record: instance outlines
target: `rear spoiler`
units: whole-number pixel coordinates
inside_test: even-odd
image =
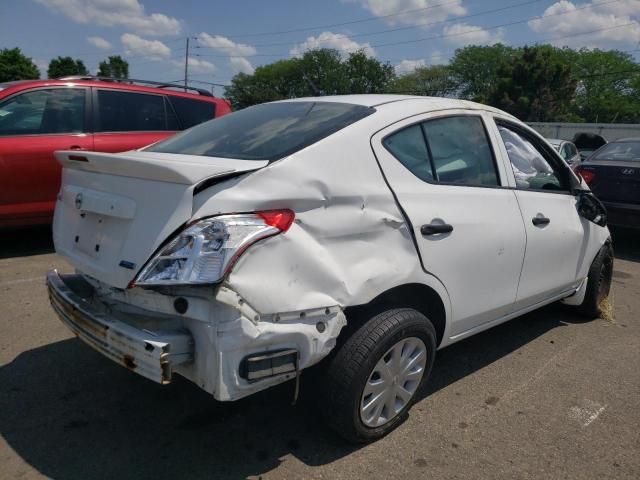
[[[269,164],[268,160],[243,160],[201,156],[139,151],[133,151],[121,153],[107,153],[72,150],[55,152],[55,156],[63,168],[90,172],[107,174],[189,185],[193,185],[210,178],[240,172],[246,172],[259,169]]]

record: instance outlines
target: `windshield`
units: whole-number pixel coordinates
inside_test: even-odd
[[[640,141],[638,142],[630,142],[610,143],[600,149],[593,158],[593,160],[627,161],[640,161]]]
[[[262,104],[239,111],[199,125],[169,139],[149,147],[146,151],[220,157],[251,160],[275,160],[291,154],[326,137],[374,112],[373,108],[344,103],[322,102],[306,102],[302,101]]]

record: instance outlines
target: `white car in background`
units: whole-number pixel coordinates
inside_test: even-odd
[[[296,99],[254,106],[198,126],[141,151],[114,154],[68,151],[56,153],[64,168],[54,223],[55,250],[78,269],[73,275],[50,272],[47,279],[53,309],[78,337],[116,362],[158,383],[169,383],[177,372],[221,400],[235,400],[299,376],[302,370],[317,364],[322,408],[330,425],[347,439],[358,442],[376,440],[399,424],[416,398],[419,387],[427,381],[438,349],[560,299],[589,316],[597,316],[600,302],[609,294],[613,257],[603,208],[543,138],[512,116],[483,105],[451,99],[389,95],[360,95]]]
[[[547,138],[547,142],[558,152],[564,161],[570,166],[576,163],[580,163],[580,154],[578,150],[574,144],[566,140],[561,140],[557,138]]]

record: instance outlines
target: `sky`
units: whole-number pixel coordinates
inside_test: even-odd
[[[121,55],[130,63],[130,77],[161,81],[183,80],[187,37],[189,41],[189,81],[227,84],[237,72],[252,73],[257,66],[301,54],[308,49],[323,47],[336,48],[344,55],[360,49],[382,61],[391,63],[399,74],[411,71],[417,66],[447,63],[457,48],[472,44],[488,45],[498,42],[514,46],[537,43],[548,43],[561,46],[624,50],[640,60],[640,0],[559,0],[230,0],[0,0],[0,48],[18,47],[37,64],[45,78],[49,60],[60,55],[82,59],[92,74],[96,72],[99,62],[111,55]],[[222,95],[222,87],[215,87],[215,94]]]

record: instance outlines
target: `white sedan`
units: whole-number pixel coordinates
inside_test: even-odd
[[[56,153],[65,170],[54,217],[55,249],[77,269],[72,276],[50,271],[47,279],[53,309],[77,336],[112,360],[158,383],[169,383],[176,373],[188,378],[219,400],[235,400],[293,378],[297,389],[301,371],[317,364],[322,408],[329,424],[350,441],[376,440],[401,423],[431,371],[437,350],[559,299],[593,318],[609,292],[613,261],[605,210],[542,137],[511,115],[483,105],[451,99],[389,95],[359,95],[297,99],[259,105],[210,121],[142,150],[117,154],[70,151]]]

